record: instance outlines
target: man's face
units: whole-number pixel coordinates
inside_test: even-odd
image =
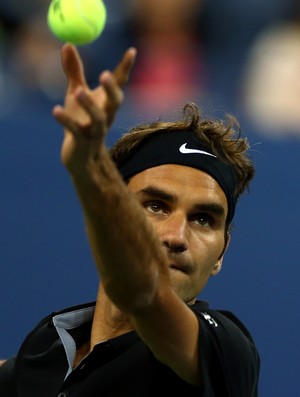
[[[208,174],[199,170],[186,166],[171,164],[167,164],[148,169],[135,175],[129,182],[128,187],[137,197],[145,211],[147,217],[152,224],[168,254],[171,280],[177,292],[186,303],[194,300],[206,284],[210,276],[218,273],[221,268],[223,254],[225,247],[225,223],[228,210],[226,196],[217,182]]]

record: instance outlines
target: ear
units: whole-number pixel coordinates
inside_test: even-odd
[[[213,267],[211,271],[211,276],[213,276],[217,275],[220,271],[222,267],[223,259],[226,251],[229,245],[231,236],[230,236],[229,232],[226,237],[226,241],[225,242],[224,247],[221,254],[219,258]]]

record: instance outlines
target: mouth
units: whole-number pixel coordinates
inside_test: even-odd
[[[173,263],[168,267],[171,269],[177,271],[179,271],[183,273],[189,273],[189,266],[184,264]]]
[[[181,268],[176,265],[173,265],[173,264],[169,266],[170,269],[178,271],[182,271]]]

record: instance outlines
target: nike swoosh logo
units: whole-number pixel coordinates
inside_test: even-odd
[[[186,148],[187,143],[185,143],[180,146],[179,150],[182,154],[186,154],[197,153],[206,155],[211,156],[216,158],[218,156],[215,156],[215,155],[205,151],[197,149],[192,149]]]

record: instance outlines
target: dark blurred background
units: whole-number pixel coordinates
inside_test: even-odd
[[[251,152],[257,172],[249,193],[244,195],[238,206],[231,245],[225,258],[222,272],[212,280],[201,295],[215,308],[223,308],[235,312],[249,328],[256,341],[262,359],[260,397],[299,397],[299,287],[300,269],[298,236],[300,221],[300,163],[300,2],[295,0],[254,0],[250,1],[228,0],[105,0],[109,19],[101,37],[93,43],[78,48],[84,60],[90,86],[97,84],[99,70],[113,67],[128,46],[137,46],[138,58],[131,80],[126,88],[126,100],[108,137],[109,146],[130,127],[141,121],[177,117],[186,101],[193,101],[201,105],[205,114],[222,118],[227,111],[237,116],[252,147]],[[60,62],[61,42],[52,35],[47,26],[46,17],[50,2],[45,0],[0,0],[0,175],[1,191],[0,222],[0,248],[1,256],[0,279],[1,324],[0,359],[15,354],[24,337],[42,316],[66,306],[96,299],[98,281],[86,238],[81,210],[68,176],[60,161],[60,147],[62,140],[62,128],[52,119],[51,110],[54,105],[63,101],[65,81]]]

